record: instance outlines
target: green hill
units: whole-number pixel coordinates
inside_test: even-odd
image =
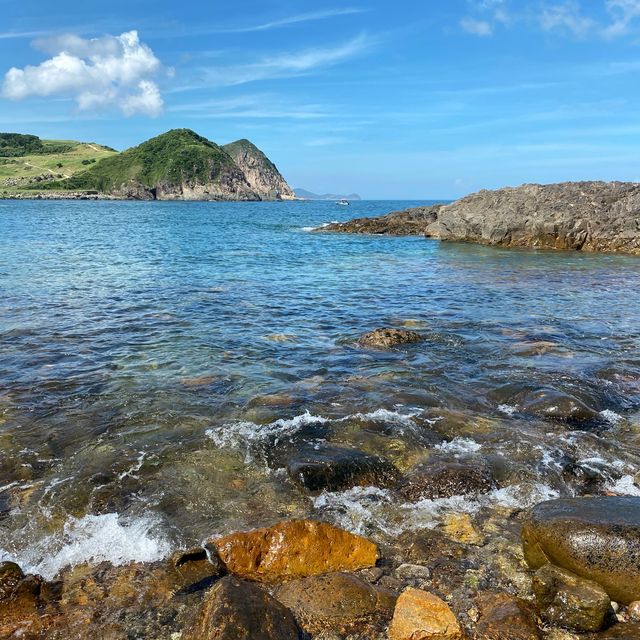
[[[137,146],[97,163],[82,173],[67,180],[50,182],[45,188],[52,190],[93,190],[125,197],[208,199],[222,198],[225,194],[234,199],[259,199],[249,186],[233,160],[221,147],[188,129],[175,129],[147,141]]]
[[[42,189],[43,185],[54,180],[68,178],[84,171],[93,164],[116,153],[113,149],[101,145],[67,140],[44,140],[32,135],[9,133],[0,133],[0,195],[8,195],[35,189]]]

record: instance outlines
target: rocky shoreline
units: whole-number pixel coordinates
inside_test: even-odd
[[[0,637],[25,639],[150,638],[173,640],[241,639],[272,640],[383,640],[508,640],[640,638],[640,497],[590,497],[545,501],[527,512],[513,514],[515,527],[522,532],[522,546],[513,548],[509,580],[491,582],[474,559],[474,550],[486,544],[483,535],[467,536],[476,527],[466,513],[444,532],[422,531],[393,548],[383,548],[369,540],[326,523],[310,520],[286,520],[262,529],[234,533],[205,542],[203,546],[174,553],[168,561],[115,567],[106,563],[68,568],[50,582],[36,575],[25,575],[16,563],[0,563]]]
[[[449,204],[415,208],[392,213],[376,218],[364,218],[325,226],[320,230],[328,232],[366,233],[394,235],[419,235],[445,241],[457,241],[506,247],[613,252],[640,255],[640,184],[616,182],[578,182],[546,185],[531,184],[492,191],[481,191]]]

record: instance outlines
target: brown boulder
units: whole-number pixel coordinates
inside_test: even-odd
[[[599,631],[604,628],[612,611],[611,602],[605,590],[595,582],[582,578],[562,569],[547,564],[537,571],[533,580],[533,589],[543,619],[551,624],[581,633],[594,632]]]
[[[505,593],[483,593],[478,599],[478,606],[480,610],[480,619],[476,628],[476,640],[538,640],[541,636],[535,622],[535,616],[529,605],[524,601]]]
[[[280,587],[275,594],[279,601],[292,610],[304,630],[313,634],[323,631],[333,631],[341,633],[361,632],[366,629],[382,625],[390,619],[396,599],[392,593],[374,587],[355,576],[343,573],[331,573],[325,575],[306,578],[288,583]]]
[[[329,524],[310,520],[284,521],[267,528],[231,534],[213,542],[221,559],[230,572],[248,579],[269,582],[300,578],[337,571],[353,571],[375,565],[379,555],[377,546],[366,539],[335,527]]]
[[[196,623],[182,635],[183,640],[299,640],[300,632],[292,613],[268,593],[255,584],[229,576],[219,581],[207,594],[202,604]]]
[[[224,568],[219,558],[213,548],[213,553],[204,548],[197,547],[191,549],[179,551],[173,554],[170,559],[169,563],[173,571],[177,584],[182,587],[194,590],[198,588],[205,588],[211,584],[215,578],[224,573]]]
[[[389,629],[389,640],[461,640],[463,636],[462,630],[455,616],[447,604],[443,600],[428,592],[408,587],[400,596],[396,604],[392,622]]]
[[[422,337],[417,333],[413,331],[390,328],[378,328],[361,336],[358,341],[359,345],[364,347],[385,348],[389,348],[400,345],[416,343],[422,341]]]

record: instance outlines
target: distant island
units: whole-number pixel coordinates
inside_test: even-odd
[[[120,153],[107,146],[66,140],[41,140],[38,136],[0,132],[0,198],[88,199],[187,200],[232,200],[236,201],[291,200],[297,197],[275,165],[260,149],[245,139],[221,146],[188,129],[174,129]]]
[[[294,191],[297,198],[305,200],[361,200],[360,194],[353,193],[345,195],[328,193],[324,194],[317,194],[301,188],[295,188]]]

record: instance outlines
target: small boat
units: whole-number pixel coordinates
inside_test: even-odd
[[[345,199],[338,200],[336,204],[342,206],[348,206],[350,205],[349,201]]]

